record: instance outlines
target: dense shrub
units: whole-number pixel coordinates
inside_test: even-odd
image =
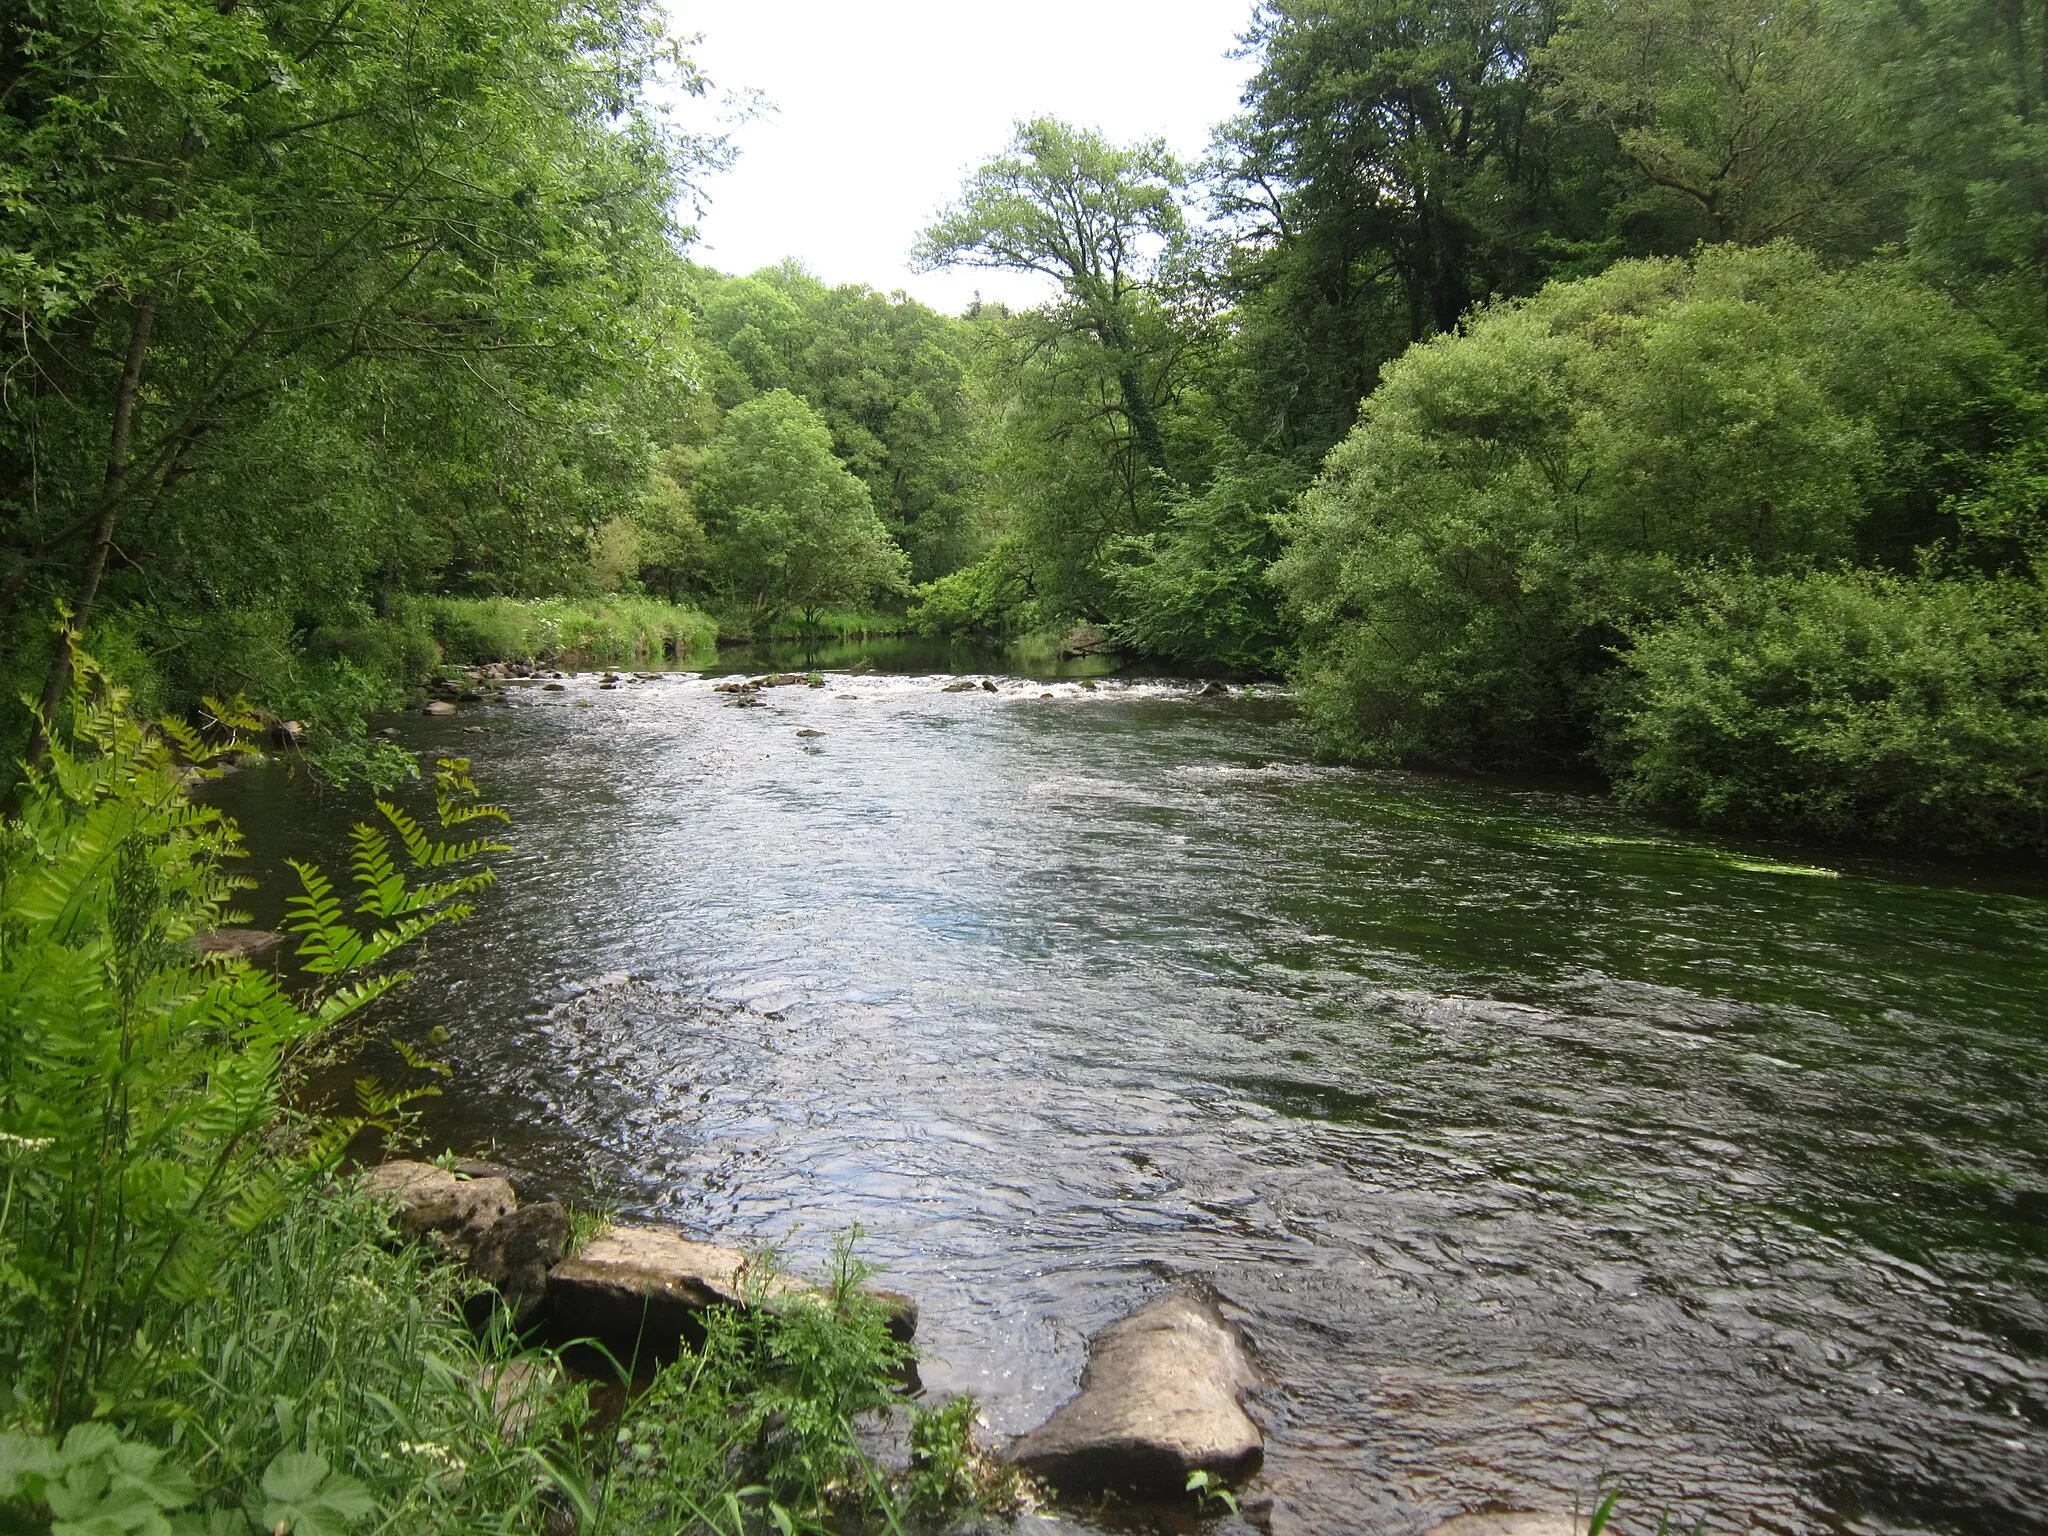
[[[927,635],[981,634],[1001,637],[1030,626],[1038,619],[1024,551],[1014,539],[999,542],[974,563],[918,587],[907,619],[912,628]]]
[[[1641,636],[1626,658],[1606,736],[1623,798],[1721,826],[1944,848],[2048,850],[2048,601],[2036,586],[2018,581],[1905,579],[1869,573],[1815,573],[1801,576],[1707,575],[1693,582],[1695,604]]]
[[[1905,548],[1937,532],[1947,456],[2002,359],[1978,326],[1945,300],[1879,265],[1833,274],[1793,246],[1756,250],[1707,249],[1694,261],[1637,261],[1480,314],[1465,331],[1414,348],[1394,364],[1288,525],[1291,543],[1274,574],[1307,628],[1300,683],[1310,717],[1336,747],[1362,757],[1490,764],[1575,762],[1587,748],[1598,680],[1629,633],[1680,605],[1687,567],[1737,558],[1768,572],[1858,554],[1870,529]]]
[[[1160,531],[1122,541],[1112,549],[1112,574],[1121,615],[1114,629],[1120,642],[1141,654],[1246,671],[1277,671],[1287,637],[1278,595],[1265,574],[1279,547],[1274,521],[1301,485],[1292,465],[1245,463],[1222,472],[1202,494],[1175,500]]]

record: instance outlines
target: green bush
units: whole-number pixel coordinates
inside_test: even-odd
[[[330,784],[365,783],[381,790],[418,775],[418,762],[398,747],[370,737],[364,717],[404,706],[408,694],[441,660],[441,650],[423,619],[410,613],[381,620],[360,612],[301,632],[287,614],[267,609],[195,614],[131,606],[101,618],[93,628],[89,645],[103,673],[127,692],[136,713],[151,717],[174,713],[199,719],[207,696],[240,696],[255,712],[301,725],[302,762]]]
[[[978,561],[914,589],[915,602],[905,620],[910,628],[925,635],[977,634],[1003,638],[1034,626],[1038,618],[1023,550],[1016,541],[1007,540],[1000,542]]]
[[[2048,849],[2048,596],[2018,580],[1933,580],[1832,572],[1772,578],[1748,574],[1711,574],[1693,583],[1694,605],[1639,637],[1619,677],[1605,735],[1619,793],[1633,804],[1673,811],[1712,825],[1958,850]]]
[[[1110,549],[1110,567],[1122,617],[1115,626],[1118,641],[1142,654],[1251,672],[1278,670],[1288,637],[1277,592],[1266,575],[1279,546],[1274,522],[1301,486],[1298,473],[1284,463],[1245,464],[1225,471],[1199,496],[1182,498],[1170,507],[1162,531],[1122,541]]]
[[[615,596],[592,599],[433,598],[416,600],[409,610],[423,619],[451,661],[473,664],[504,661],[626,666],[657,663],[666,658],[684,660],[709,652],[716,642],[718,626],[699,610],[642,597]]]
[[[2004,360],[1979,326],[1944,299],[1879,265],[1833,274],[1805,252],[1784,246],[1707,249],[1693,261],[1635,261],[1482,313],[1463,331],[1414,348],[1386,369],[1357,426],[1286,525],[1291,544],[1273,572],[1307,631],[1300,677],[1304,707],[1331,745],[1361,757],[1486,765],[1575,763],[1587,750],[1599,679],[1628,635],[1683,602],[1682,571],[1708,561],[1746,560],[1769,572],[1857,554],[1873,528],[1887,547],[1936,537],[1949,452]]]

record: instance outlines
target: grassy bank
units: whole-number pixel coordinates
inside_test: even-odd
[[[699,610],[642,597],[612,596],[591,599],[427,598],[414,600],[409,609],[435,640],[448,662],[471,664],[498,661],[548,662],[563,665],[649,665],[668,660],[685,661],[711,653],[719,637],[719,625]]]
[[[666,1368],[602,1435],[586,1391],[499,1324],[479,1336],[463,1320],[462,1302],[483,1287],[418,1246],[401,1244],[348,1170],[347,1150],[366,1131],[402,1140],[412,1093],[365,1082],[350,1112],[315,1116],[287,1107],[405,973],[395,968],[407,944],[466,915],[489,888],[499,812],[479,801],[464,762],[444,761],[423,804],[383,807],[357,829],[347,894],[306,866],[291,920],[304,993],[239,959],[200,956],[194,935],[234,920],[236,829],[189,792],[241,749],[172,724],[145,727],[89,660],[83,662],[49,772],[30,779],[19,813],[0,824],[0,1531],[217,1536],[245,1533],[559,1532],[571,1513],[584,1533],[900,1530],[974,1496],[965,1411],[912,1412],[919,1469],[887,1478],[856,1447],[855,1420],[904,1409],[897,1384],[908,1362],[847,1251],[822,1294],[713,1313],[703,1347]],[[240,731],[256,722],[224,710],[223,724]]]
[[[819,611],[807,625],[799,615],[785,615],[766,622],[756,622],[744,613],[721,614],[718,623],[718,638],[727,643],[754,643],[778,640],[842,640],[899,637],[919,632],[905,613],[868,609],[827,609]]]

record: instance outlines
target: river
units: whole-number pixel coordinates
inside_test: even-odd
[[[1259,1401],[1278,1531],[1412,1533],[1468,1509],[1585,1506],[1603,1476],[1627,1488],[1625,1531],[1651,1531],[1659,1508],[1718,1532],[2048,1532],[2048,899],[2026,883],[1714,842],[1639,821],[1571,789],[1334,768],[1312,760],[1271,692],[1205,698],[1190,682],[994,676],[998,691],[944,692],[947,676],[871,673],[764,691],[767,708],[738,709],[696,674],[599,687],[594,673],[401,729],[408,746],[467,755],[515,819],[515,847],[476,920],[434,942],[394,1022],[456,1067],[431,1129],[588,1182],[626,1209],[816,1265],[849,1226],[886,1281],[920,1298],[928,1386],[977,1393],[996,1432],[1028,1428],[1073,1390],[1090,1335],[1175,1278],[1214,1285],[1272,1379]],[[275,919],[279,857],[311,846],[332,857],[361,802],[256,769],[221,786],[266,877],[257,915]]]

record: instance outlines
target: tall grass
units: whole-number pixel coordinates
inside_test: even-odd
[[[187,1313],[178,1341],[183,1368],[165,1383],[162,1422],[166,1444],[217,1502],[237,1503],[281,1453],[310,1452],[364,1485],[387,1531],[536,1532],[586,1484],[575,1445],[589,1409],[586,1390],[563,1379],[549,1356],[519,1357],[517,1342],[500,1333],[479,1339],[463,1323],[459,1302],[475,1285],[415,1247],[391,1248],[385,1212],[341,1186],[307,1194],[238,1254],[214,1305]]]
[[[432,598],[417,600],[413,610],[422,616],[450,661],[473,664],[508,661],[625,666],[683,660],[710,653],[717,641],[718,625],[699,610],[642,597],[612,596],[592,599]]]

